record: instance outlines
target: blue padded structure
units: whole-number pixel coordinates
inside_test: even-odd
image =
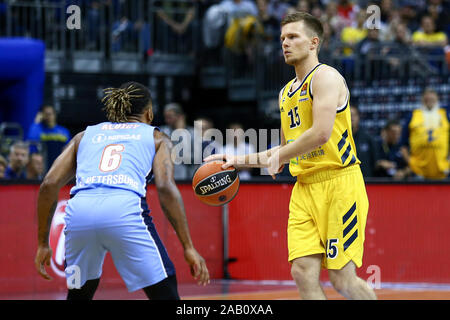
[[[45,76],[45,46],[43,42],[39,40],[24,38],[0,38],[0,122],[16,122],[20,123],[26,135],[31,124],[43,101],[43,96]]]

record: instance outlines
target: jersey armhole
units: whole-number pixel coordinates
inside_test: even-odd
[[[341,76],[347,91],[346,98],[344,104],[338,107],[337,109],[337,113],[339,113],[345,110],[349,102],[349,100],[350,92],[347,84],[344,77],[342,76]]]

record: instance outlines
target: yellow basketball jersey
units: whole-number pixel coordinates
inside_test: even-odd
[[[449,149],[449,122],[445,109],[439,109],[440,119],[439,125],[434,128],[427,128],[425,124],[423,111],[419,109],[414,110],[410,121],[408,125],[409,131],[410,159],[410,166],[413,172],[426,178],[439,179],[446,177],[446,173],[449,169],[448,155]]]
[[[357,158],[355,145],[352,134],[349,101],[349,91],[345,104],[338,108],[331,136],[327,143],[310,152],[298,156],[290,160],[289,170],[292,175],[300,178],[320,171],[334,169],[343,168],[355,164],[360,164],[360,160]],[[312,111],[313,101],[313,94],[311,94],[311,82],[316,71],[321,64],[319,64],[308,74],[301,85],[295,91],[291,92],[290,88],[296,79],[291,80],[283,89],[280,104],[281,124],[285,139],[288,144],[294,141],[308,129],[312,127],[313,121],[313,115]]]

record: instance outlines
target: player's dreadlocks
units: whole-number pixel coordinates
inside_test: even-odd
[[[105,97],[101,100],[105,106],[103,109],[106,113],[107,119],[111,122],[119,123],[121,122],[129,122],[129,116],[142,114],[148,107],[152,108],[152,100],[150,92],[144,85],[136,82],[128,82],[121,85],[120,88],[108,88],[104,89]]]

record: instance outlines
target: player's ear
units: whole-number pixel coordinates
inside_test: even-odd
[[[320,43],[320,41],[319,37],[315,36],[313,37],[312,37],[310,45],[310,49],[313,50],[317,49]]]

